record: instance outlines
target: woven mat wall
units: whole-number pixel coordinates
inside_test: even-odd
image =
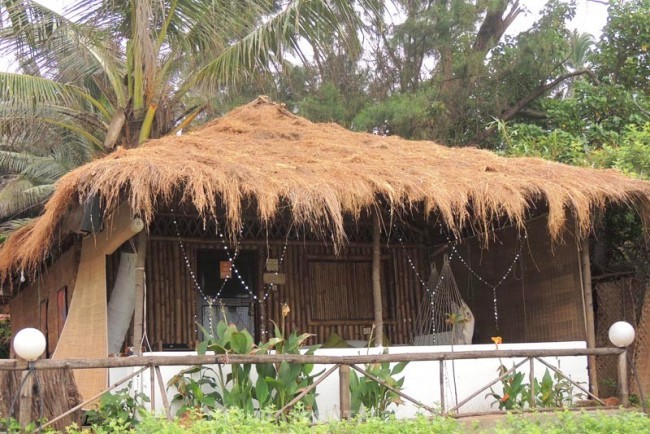
[[[632,324],[639,330],[639,316],[643,300],[644,285],[634,278],[627,278],[614,281],[600,282],[594,285],[595,299],[595,313],[596,347],[608,347],[612,346],[608,336],[609,327],[616,321],[626,321]],[[617,396],[617,356],[599,356],[596,364],[600,397]],[[647,347],[650,342],[650,335],[638,331],[637,339],[630,349],[632,355]],[[631,375],[628,380],[632,393],[638,393],[638,389],[635,384],[635,380]]]

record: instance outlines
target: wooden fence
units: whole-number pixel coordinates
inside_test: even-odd
[[[285,362],[303,364],[334,365],[317,379],[308,389],[304,390],[283,408],[278,410],[277,417],[292,406],[334,372],[339,369],[340,393],[340,409],[342,418],[350,418],[350,371],[354,370],[389,389],[421,408],[433,413],[440,413],[444,415],[453,415],[464,405],[484,391],[505,378],[526,363],[530,363],[531,398],[535,395],[534,384],[534,364],[536,360],[567,380],[598,403],[604,405],[600,399],[582,386],[566,376],[557,368],[541,359],[546,357],[599,356],[618,355],[619,365],[619,392],[622,406],[628,406],[627,369],[626,350],[617,348],[586,348],[587,349],[521,350],[466,351],[439,353],[414,353],[343,356],[284,354],[248,355],[229,354],[221,355],[153,356],[143,356],[116,358],[53,360],[43,359],[28,363],[20,360],[0,360],[0,371],[22,371],[26,373],[40,370],[63,369],[85,369],[131,367],[140,367],[136,371],[110,386],[105,390],[44,424],[41,428],[49,426],[61,419],[95,401],[103,394],[114,389],[148,370],[150,374],[152,398],[155,382],[160,389],[166,416],[171,419],[171,409],[160,370],[161,366],[205,365],[220,364],[259,364]],[[445,407],[444,393],[441,387],[440,410],[434,409],[394,388],[357,366],[371,363],[424,362],[439,362],[441,386],[444,378],[443,362],[454,360],[481,359],[486,358],[520,358],[524,359],[496,378],[485,384],[469,396],[449,409]],[[28,399],[22,393],[21,401]],[[22,420],[21,425],[30,421]],[[152,399],[152,409],[156,402]],[[531,399],[533,407],[535,399]]]

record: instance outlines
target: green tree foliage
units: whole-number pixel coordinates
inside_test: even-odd
[[[592,50],[590,37],[568,31],[566,21],[574,16],[574,5],[571,1],[549,0],[538,20],[530,29],[515,36],[504,36],[512,23],[526,11],[518,1],[502,0],[491,1],[452,0],[410,1],[393,2],[393,21],[386,23],[369,20],[363,34],[365,42],[361,55],[356,55],[343,66],[336,56],[317,59],[316,64],[307,65],[317,76],[309,86],[292,95],[294,106],[302,114],[315,120],[332,119],[361,131],[380,131],[417,139],[431,139],[454,145],[478,144],[492,149],[499,142],[493,138],[494,128],[488,127],[493,120],[534,119],[544,115],[540,108],[542,100],[569,92],[573,82],[579,77],[594,74],[587,69],[587,59]],[[314,110],[315,102],[325,111]]]
[[[11,328],[9,320],[0,320],[0,359],[5,359],[9,358],[10,353],[11,341]]]
[[[8,191],[0,201],[0,220],[43,202],[64,165],[69,169],[99,155],[112,152],[117,146],[134,147],[148,139],[184,131],[217,115],[242,93],[263,93],[263,88],[274,81],[270,72],[282,70],[287,53],[302,58],[302,46],[307,43],[315,53],[326,52],[336,40],[340,47],[358,47],[355,29],[360,23],[353,5],[347,1],[301,0],[286,1],[260,0],[227,1],[217,0],[121,0],[115,1],[79,0],[63,15],[30,0],[0,2],[0,53],[17,58],[18,73],[0,72],[0,147],[3,151],[2,172],[12,176]],[[373,10],[371,0],[360,0],[357,5]],[[24,171],[38,166],[38,177]],[[81,153],[82,158],[67,158],[72,152]],[[49,171],[42,170],[46,161]]]
[[[647,17],[650,12],[650,0],[625,1],[613,0],[608,10],[609,16],[608,23],[604,30],[600,43],[597,61],[602,75],[607,77],[611,82],[619,84],[631,89],[637,89],[647,95],[650,93],[650,22]]]
[[[650,35],[647,18],[650,14],[650,1],[633,2],[612,2],[609,7],[610,18],[603,31],[601,39],[582,62],[594,72],[588,79],[583,77],[572,81],[569,91],[537,101],[536,106],[540,116],[536,119],[518,117],[508,123],[496,122],[499,134],[498,150],[508,155],[540,157],[571,164],[605,168],[614,168],[635,177],[650,179],[650,89],[647,84],[648,67],[645,46]],[[650,275],[650,265],[647,260],[648,254],[639,219],[634,213],[613,207],[603,218],[603,225],[598,228],[598,240],[593,250],[593,263],[597,271],[604,272],[634,270],[641,278]],[[587,43],[575,40],[573,45]],[[573,67],[580,67],[574,62]]]

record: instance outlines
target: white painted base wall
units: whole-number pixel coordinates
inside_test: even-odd
[[[450,408],[499,376],[497,370],[501,362],[497,359],[466,360],[446,361],[444,389],[446,408]],[[439,362],[410,362],[401,375],[405,376],[403,392],[426,405],[440,407],[440,395]],[[317,399],[320,420],[330,420],[339,418],[339,381],[338,370],[317,386]],[[576,357],[548,357],[543,359],[548,363],[558,368],[576,382],[588,385],[587,356]],[[502,344],[498,347],[503,350],[548,349],[577,349],[586,348],[586,342],[568,342],[511,344]],[[489,391],[483,392],[459,409],[459,413],[466,413],[496,410],[498,405],[492,406],[493,398],[484,398]],[[451,346],[398,346],[389,348],[390,354],[436,352],[451,352]],[[353,355],[378,353],[378,349],[369,349],[351,348],[347,349],[322,349],[316,351],[316,355]],[[146,370],[143,374],[133,379],[132,388],[151,396],[150,376]],[[398,418],[409,418],[427,411],[418,409],[415,404],[405,401],[405,405],[394,408]],[[110,384],[113,384],[139,368],[115,368],[109,370]],[[496,349],[493,343],[482,345],[454,345],[454,351],[488,351]],[[173,375],[187,367],[165,366],[160,369],[166,384]],[[162,401],[159,387],[156,383],[154,398],[157,412],[162,411]],[[540,381],[547,367],[539,362],[535,362],[535,376]],[[508,369],[523,359],[521,358],[505,358],[501,360]],[[144,353],[144,355],[190,355],[194,352],[162,353]],[[525,383],[528,383],[529,362],[517,369],[526,375]],[[332,365],[317,365],[313,372],[320,372]],[[501,393],[500,382],[494,386],[495,392]],[[167,392],[170,402],[175,392],[171,390]]]

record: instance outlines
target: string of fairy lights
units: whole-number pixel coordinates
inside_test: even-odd
[[[193,269],[179,230],[178,222],[174,213],[174,209],[171,209],[173,225],[183,259],[194,288],[201,297],[208,305],[209,310],[208,323],[210,330],[214,330],[212,313],[214,305],[220,298],[226,285],[230,278],[225,278],[219,289],[214,296],[207,295],[199,283],[196,275]],[[235,247],[231,255],[231,249],[226,243],[224,235],[219,229],[217,224],[217,237],[224,242],[223,248],[227,256],[231,272],[234,274],[242,287],[249,295],[253,301],[261,304],[269,298],[270,294],[275,288],[276,284],[272,283],[266,284],[265,292],[261,298],[254,293],[236,266],[235,261],[239,255],[239,248]],[[280,256],[278,260],[278,268],[274,273],[278,275],[286,256],[288,241],[287,237]],[[261,313],[260,321],[262,325],[261,334],[264,335],[268,334],[264,322],[264,316],[263,309],[260,309]],[[194,323],[198,325],[197,316],[195,312],[194,317]],[[270,251],[267,249],[267,262],[270,257]],[[243,227],[240,231],[240,237],[243,232]],[[240,245],[237,241],[236,246]]]
[[[517,263],[521,257],[524,242],[520,240],[519,247],[506,271],[496,283],[492,284],[475,271],[457,249],[458,241],[447,238],[451,253],[448,258],[449,262],[457,259],[468,271],[477,280],[492,290],[492,296],[495,324],[497,332],[499,319],[497,290],[508,278],[513,272]],[[184,262],[192,283],[196,291],[207,304],[210,310],[208,319],[210,330],[213,330],[212,309],[222,295],[229,278],[225,278],[216,294],[212,296],[205,293],[194,271],[185,246],[182,239],[177,219],[172,208],[172,219],[176,235]],[[227,245],[223,234],[217,224],[217,237],[224,242],[223,248],[230,265],[230,270],[242,287],[249,295],[253,301],[261,304],[267,300],[275,288],[276,283],[266,283],[264,292],[261,297],[254,293],[235,263],[240,251],[239,247],[231,248]],[[395,226],[398,234],[397,238],[409,265],[417,279],[428,295],[433,309],[433,298],[440,288],[444,281],[444,276],[440,276],[435,287],[431,288],[421,275],[414,260],[410,256],[397,226]],[[278,265],[274,273],[278,276],[286,257],[289,236],[287,236],[278,261]],[[260,319],[262,326],[260,331],[263,336],[268,334],[265,325],[264,310],[260,309]],[[270,257],[270,247],[267,251],[267,262]],[[197,314],[195,313],[195,324],[197,324]],[[243,227],[240,231],[240,237],[243,232]],[[525,233],[521,238],[526,239]]]
[[[496,331],[499,330],[498,320],[499,322],[498,305],[497,288],[501,286],[513,272],[517,263],[521,257],[524,243],[521,239],[517,250],[513,259],[503,275],[495,284],[491,284],[474,270],[468,262],[462,257],[457,248],[458,240],[447,239],[451,252],[448,258],[449,264],[455,258],[480,282],[492,290],[493,306]],[[430,288],[428,284],[424,281],[413,260],[408,253],[402,237],[398,232],[397,238],[409,265],[422,286],[430,297],[432,309],[434,306],[433,297],[436,294],[444,280],[444,276],[440,276],[434,288]],[[527,238],[526,234],[521,235],[524,241]]]

